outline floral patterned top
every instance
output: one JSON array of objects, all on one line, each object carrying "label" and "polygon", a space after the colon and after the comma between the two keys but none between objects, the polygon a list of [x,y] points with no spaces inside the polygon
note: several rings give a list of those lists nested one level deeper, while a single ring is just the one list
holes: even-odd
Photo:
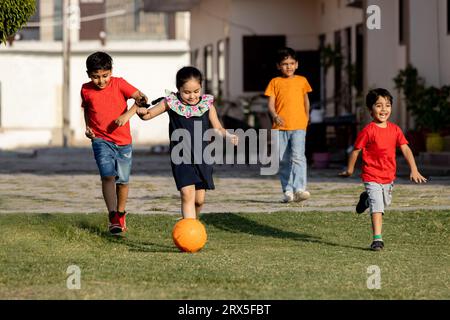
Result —
[{"label": "floral patterned top", "polygon": [[205,112],[209,110],[214,101],[214,97],[212,95],[204,94],[200,97],[200,101],[195,105],[184,104],[179,98],[177,94],[173,92],[166,92],[167,96],[166,95],[165,100],[170,109],[178,114],[187,118],[194,117],[198,117],[202,116]]}]

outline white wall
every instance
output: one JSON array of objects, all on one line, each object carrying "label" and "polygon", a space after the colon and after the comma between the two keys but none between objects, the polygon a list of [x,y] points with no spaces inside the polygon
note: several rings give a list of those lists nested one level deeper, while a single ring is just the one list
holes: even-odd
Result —
[{"label": "white wall", "polygon": [[374,88],[381,87],[385,88],[390,91],[394,98],[394,106],[391,117],[391,121],[401,124],[405,119],[400,119],[402,112],[397,106],[398,98],[393,79],[398,73],[398,71],[406,66],[406,51],[405,47],[399,44],[399,5],[398,0],[368,0],[366,5],[378,5],[381,10],[381,30],[371,30],[367,29],[366,33],[367,37],[366,58],[366,84],[364,92]]},{"label": "white wall", "polygon": [[315,1],[315,11],[316,9],[319,28],[316,34],[326,34],[329,43],[333,44],[334,31],[340,30],[361,23],[363,20],[363,15],[364,9],[350,7],[346,6],[346,1],[343,0],[339,1],[322,0],[318,1]]},{"label": "white wall", "polygon": [[[62,140],[62,68],[61,43],[24,42],[15,43],[13,47],[0,47],[1,110],[0,149],[40,145],[41,146],[60,144]],[[100,50],[108,52],[113,58],[113,75],[124,78],[147,95],[152,100],[163,95],[166,89],[175,90],[175,74],[179,68],[189,64],[189,49],[186,41],[142,41],[138,43],[111,43],[106,47],[99,47],[97,42],[75,43],[72,48],[70,102],[70,127],[74,134],[73,144],[77,145],[90,143],[84,136],[85,125],[81,106],[80,89],[82,84],[89,81],[86,74],[85,59],[90,53]],[[145,122],[135,117],[130,121],[134,144],[156,144],[168,142],[168,118],[166,114],[155,119]]]},{"label": "white wall", "polygon": [[[420,75],[426,79],[427,84],[436,86],[440,85],[440,59],[439,30],[438,26],[439,22],[437,18],[438,14],[438,0],[430,0],[426,1],[420,0],[410,0],[410,15],[411,13],[410,24],[411,35],[410,42],[410,61],[418,70]],[[447,55],[446,59],[449,60]]]},{"label": "white wall", "polygon": [[[315,31],[318,27],[318,23],[315,11],[315,0],[279,0],[275,3],[271,0],[260,0],[255,6],[255,1],[249,0],[233,0],[233,4],[230,17],[232,21],[240,25],[248,27],[255,31],[256,35],[286,35],[286,44],[296,50],[314,50],[318,48],[318,36]],[[243,94],[243,69],[242,65],[243,57],[243,48],[242,37],[248,35],[252,35],[250,31],[243,28],[235,27],[231,29],[231,37],[232,41],[231,45],[232,67],[231,74],[232,80],[230,84],[230,92],[232,96],[238,96]],[[246,95],[250,95],[254,93],[246,93]]]},{"label": "white wall", "polygon": [[[191,10],[191,50],[200,49],[200,61],[202,61],[203,47],[211,43],[216,51],[217,41],[230,36],[229,92],[232,99],[243,95],[243,50],[242,37],[250,35],[287,35],[287,45],[297,50],[316,50],[318,46],[317,33],[317,20],[315,14],[316,0],[278,0],[275,5],[273,0],[203,0]],[[214,51],[214,60],[217,55]],[[215,60],[212,66],[216,66]]]},{"label": "white wall", "polygon": [[231,0],[209,0],[205,1],[202,1],[191,9],[191,28],[190,43],[191,51],[198,50],[198,67],[204,74],[204,48],[209,45],[212,45],[213,49],[213,53],[212,70],[213,88],[217,89],[218,84],[217,55],[217,41],[226,39],[229,35],[230,30],[229,15]]}]

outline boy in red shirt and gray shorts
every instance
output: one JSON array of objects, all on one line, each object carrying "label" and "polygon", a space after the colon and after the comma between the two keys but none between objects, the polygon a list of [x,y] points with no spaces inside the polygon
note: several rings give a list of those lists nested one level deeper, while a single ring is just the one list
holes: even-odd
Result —
[{"label": "boy in red shirt and gray shorts", "polygon": [[373,241],[370,247],[373,251],[378,251],[384,248],[384,243],[382,239],[382,218],[385,207],[391,204],[393,184],[396,177],[396,148],[399,147],[409,166],[411,171],[410,176],[410,180],[416,183],[424,183],[427,181],[419,172],[416,165],[413,154],[401,129],[396,125],[388,121],[392,109],[393,97],[386,89],[379,88],[370,91],[366,97],[366,105],[369,110],[373,120],[358,135],[352,152],[349,157],[347,170],[339,174],[344,177],[353,175],[355,164],[362,149],[362,172],[361,177],[364,183],[366,191],[362,192],[356,208],[357,213],[362,213],[369,207],[372,220]]},{"label": "boy in red shirt and gray shorts", "polygon": [[[95,52],[86,59],[87,74],[91,81],[82,85],[81,92],[82,104],[86,126],[85,134],[92,142],[92,147],[101,178],[102,184],[102,192],[109,215],[109,230],[113,235],[126,231],[125,210],[129,189],[128,185],[132,159],[132,141],[129,120],[136,112],[139,103],[143,105],[147,102],[146,96],[122,78],[112,77],[112,58],[105,52]],[[134,105],[128,109],[127,100],[131,98],[135,100]]]}]

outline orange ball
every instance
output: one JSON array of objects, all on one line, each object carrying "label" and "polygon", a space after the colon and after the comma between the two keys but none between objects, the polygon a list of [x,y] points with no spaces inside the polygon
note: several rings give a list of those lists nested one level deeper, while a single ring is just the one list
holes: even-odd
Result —
[{"label": "orange ball", "polygon": [[196,252],[203,248],[207,240],[207,235],[206,230],[204,226],[199,220],[192,218],[186,218],[177,222],[174,227],[172,233],[172,237],[175,244],[181,251],[188,252]]}]

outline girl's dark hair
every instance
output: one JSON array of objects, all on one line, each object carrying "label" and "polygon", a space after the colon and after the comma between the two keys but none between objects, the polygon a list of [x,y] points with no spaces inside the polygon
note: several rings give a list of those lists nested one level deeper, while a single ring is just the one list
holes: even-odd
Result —
[{"label": "girl's dark hair", "polygon": [[112,60],[111,56],[104,52],[96,52],[90,55],[89,55],[86,61],[86,66],[88,74],[95,71],[100,70],[111,70],[112,68]]},{"label": "girl's dark hair", "polygon": [[277,63],[279,64],[284,60],[288,58],[291,58],[295,60],[296,61],[298,61],[297,55],[295,51],[291,48],[287,47],[283,48],[282,48],[277,51]]},{"label": "girl's dark hair", "polygon": [[393,98],[389,91],[383,88],[378,88],[370,91],[369,92],[366,96],[366,107],[370,110],[372,110],[372,106],[375,104],[379,97],[383,97],[387,99],[391,104],[392,106],[393,102]]},{"label": "girl's dark hair", "polygon": [[203,80],[202,73],[196,68],[191,66],[187,66],[182,68],[177,72],[176,77],[176,85],[177,89],[179,89],[188,81],[193,78],[196,79],[201,85]]}]

